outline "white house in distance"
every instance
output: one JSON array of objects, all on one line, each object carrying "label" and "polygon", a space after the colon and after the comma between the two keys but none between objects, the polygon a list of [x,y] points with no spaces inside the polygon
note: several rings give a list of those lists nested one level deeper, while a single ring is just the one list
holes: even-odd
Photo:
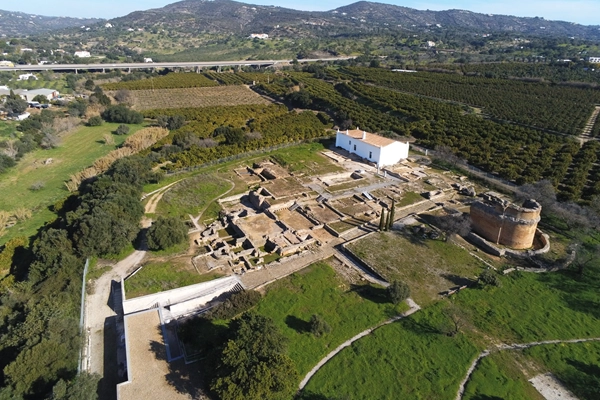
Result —
[{"label": "white house in distance", "polygon": [[376,163],[378,167],[393,165],[408,157],[409,147],[409,142],[404,143],[358,129],[355,130],[337,131],[336,138],[336,146],[340,147],[369,161]]},{"label": "white house in distance", "polygon": [[589,57],[589,62],[592,63],[600,63],[600,57]]},{"label": "white house in distance", "polygon": [[30,73],[25,73],[27,74],[20,74],[17,80],[20,81],[30,80],[29,79],[29,78],[33,78],[35,80],[39,79],[34,74]]},{"label": "white house in distance", "polygon": [[89,51],[76,51],[74,54],[75,57],[83,58],[87,58],[91,57],[91,55]]}]

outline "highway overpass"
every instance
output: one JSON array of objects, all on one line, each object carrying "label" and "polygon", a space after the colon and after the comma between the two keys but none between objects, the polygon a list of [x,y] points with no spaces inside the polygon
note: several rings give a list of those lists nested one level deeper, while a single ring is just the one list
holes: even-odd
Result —
[{"label": "highway overpass", "polygon": [[[277,64],[287,64],[293,62],[292,58],[282,60],[253,60],[231,61],[187,62],[163,62],[141,63],[103,63],[81,64],[54,64],[32,65],[15,65],[11,67],[6,67],[0,66],[0,71],[75,71],[76,73],[80,70],[89,71],[101,71],[119,69],[130,71],[134,69],[176,68],[197,69],[217,67],[236,66],[271,66]],[[313,62],[347,60],[355,57],[336,57],[334,58],[301,59],[297,61],[302,63]]]}]

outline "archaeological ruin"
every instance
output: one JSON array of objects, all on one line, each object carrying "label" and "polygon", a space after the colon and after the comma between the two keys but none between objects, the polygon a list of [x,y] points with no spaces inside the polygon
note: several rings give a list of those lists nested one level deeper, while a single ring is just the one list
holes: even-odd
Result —
[{"label": "archaeological ruin", "polygon": [[515,249],[528,249],[533,246],[538,222],[540,221],[541,205],[533,199],[525,201],[522,206],[516,205],[502,198],[497,193],[489,192],[482,195],[481,200],[475,202],[471,204],[470,211],[473,232],[493,243]]}]

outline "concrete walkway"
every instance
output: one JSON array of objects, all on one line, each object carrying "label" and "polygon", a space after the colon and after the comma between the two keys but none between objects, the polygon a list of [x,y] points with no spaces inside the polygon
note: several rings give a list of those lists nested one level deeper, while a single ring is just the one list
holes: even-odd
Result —
[{"label": "concrete walkway", "polygon": [[358,340],[368,335],[380,327],[390,324],[414,313],[420,309],[420,306],[414,302],[410,297],[406,301],[410,308],[405,312],[400,315],[383,322],[358,334],[352,338],[343,343],[325,357],[304,377],[299,386],[299,390],[303,389],[315,373],[324,365],[342,350]]},{"label": "concrete walkway", "polygon": [[[510,344],[512,345],[503,344],[497,347],[497,351],[514,350],[519,350],[541,345],[568,343],[577,343],[593,341],[600,341],[600,337],[595,338],[572,339],[566,340],[553,340],[539,341],[521,344]],[[457,400],[461,400],[464,394],[465,387],[471,376],[481,359],[483,359],[494,352],[489,350],[484,350],[472,363],[469,368],[465,377],[461,383],[455,399]]]}]

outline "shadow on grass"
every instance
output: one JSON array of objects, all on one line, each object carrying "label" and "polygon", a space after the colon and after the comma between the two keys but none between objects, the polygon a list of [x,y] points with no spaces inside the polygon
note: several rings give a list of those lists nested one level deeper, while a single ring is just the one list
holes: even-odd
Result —
[{"label": "shadow on grass", "polygon": [[561,292],[561,296],[567,304],[572,310],[582,312],[590,315],[596,318],[600,318],[600,265],[596,265],[586,268],[581,276],[575,269],[567,269],[552,273],[540,274],[539,280],[555,290]]},{"label": "shadow on grass", "polygon": [[454,274],[442,274],[441,277],[455,285],[461,287],[466,285],[469,286],[474,284],[475,282],[474,280],[456,275]]},{"label": "shadow on grass", "polygon": [[297,317],[292,315],[288,315],[285,320],[286,325],[290,328],[294,330],[298,333],[302,333],[309,332],[310,330],[310,325],[308,321],[305,321]]},{"label": "shadow on grass", "polygon": [[369,285],[351,285],[350,291],[354,292],[364,299],[379,304],[391,303],[390,299],[385,288],[376,287]]},{"label": "shadow on grass", "polygon": [[322,394],[314,393],[315,392],[302,391],[293,399],[296,400],[343,400],[350,399],[347,397],[329,397]]},{"label": "shadow on grass", "polygon": [[480,395],[476,395],[470,399],[474,400],[503,400],[503,397],[485,395],[483,394],[478,394]]},{"label": "shadow on grass", "polygon": [[597,365],[585,363],[577,360],[570,359],[566,362],[577,370],[575,371],[570,371],[566,374],[560,374],[559,378],[566,384],[567,388],[576,394],[579,398],[586,399],[596,399],[600,398],[600,367]]},{"label": "shadow on grass", "polygon": [[426,321],[422,320],[417,320],[414,318],[406,318],[399,321],[402,323],[403,327],[417,334],[444,334],[440,327]]}]

